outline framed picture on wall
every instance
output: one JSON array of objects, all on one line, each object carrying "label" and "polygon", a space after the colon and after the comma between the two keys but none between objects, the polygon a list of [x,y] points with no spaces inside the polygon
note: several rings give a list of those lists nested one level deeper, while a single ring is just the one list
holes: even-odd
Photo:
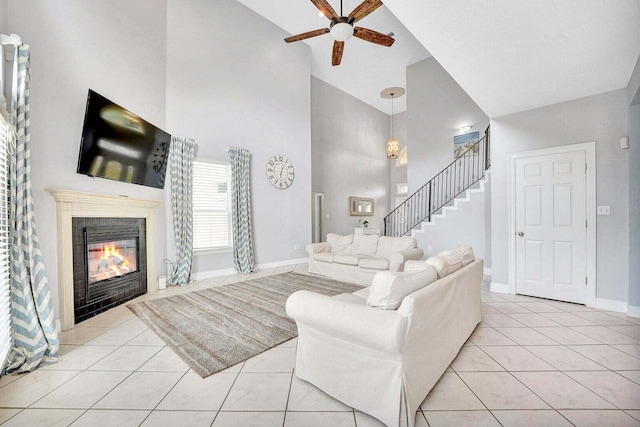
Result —
[{"label": "framed picture on wall", "polygon": [[478,144],[471,151],[467,152],[479,139],[479,131],[454,136],[454,159],[457,159],[465,153],[469,156],[474,155],[472,156],[478,155]]}]

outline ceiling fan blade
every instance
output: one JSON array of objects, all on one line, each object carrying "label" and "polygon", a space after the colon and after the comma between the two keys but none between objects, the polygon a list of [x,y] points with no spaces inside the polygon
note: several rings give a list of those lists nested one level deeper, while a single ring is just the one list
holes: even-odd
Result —
[{"label": "ceiling fan blade", "polygon": [[325,34],[330,32],[330,30],[326,28],[324,29],[320,29],[307,32],[292,36],[284,39],[286,41],[285,42],[289,43],[298,41]]},{"label": "ceiling fan blade", "polygon": [[395,39],[387,35],[366,28],[358,27],[354,27],[354,36],[366,41],[377,44],[389,47],[395,42]]},{"label": "ceiling fan blade", "polygon": [[353,10],[348,17],[350,22],[356,22],[362,19],[366,16],[374,11],[378,8],[383,5],[382,0],[365,0]]},{"label": "ceiling fan blade", "polygon": [[316,7],[320,12],[322,12],[324,16],[331,20],[331,19],[335,19],[339,18],[339,16],[328,2],[327,0],[311,0],[311,1]]},{"label": "ceiling fan blade", "polygon": [[335,66],[340,65],[342,59],[344,46],[344,42],[336,41],[334,41],[333,51],[332,56],[332,65]]}]

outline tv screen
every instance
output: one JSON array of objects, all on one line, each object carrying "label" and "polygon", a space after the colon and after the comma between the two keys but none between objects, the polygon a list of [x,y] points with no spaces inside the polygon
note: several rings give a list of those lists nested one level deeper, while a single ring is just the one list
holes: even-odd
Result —
[{"label": "tv screen", "polygon": [[77,173],[158,188],[164,188],[171,136],[143,119],[92,90],[89,90],[82,137],[77,169]]}]

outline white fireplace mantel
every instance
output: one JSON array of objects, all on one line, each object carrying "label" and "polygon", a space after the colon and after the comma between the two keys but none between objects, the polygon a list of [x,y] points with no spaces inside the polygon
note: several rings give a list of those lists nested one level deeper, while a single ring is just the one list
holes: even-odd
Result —
[{"label": "white fireplace mantel", "polygon": [[153,292],[157,289],[156,258],[156,225],[155,208],[163,202],[156,200],[135,199],[122,196],[97,194],[65,190],[50,189],[46,190],[52,195],[56,202],[57,224],[58,283],[60,327],[62,331],[70,329],[75,325],[74,316],[74,300],[72,236],[72,217],[113,217],[144,218],[146,222],[147,288],[147,292]]}]

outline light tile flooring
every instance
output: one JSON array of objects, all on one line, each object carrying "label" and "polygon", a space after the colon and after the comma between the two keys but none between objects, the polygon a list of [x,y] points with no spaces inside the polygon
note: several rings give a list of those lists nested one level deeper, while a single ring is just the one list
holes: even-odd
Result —
[{"label": "light tile flooring", "polygon": [[[381,426],[378,421],[335,400],[293,376],[296,340],[292,340],[207,379],[202,379],[125,307],[121,306],[82,323],[70,331],[61,334],[63,360],[26,375],[0,377],[0,423],[9,426],[227,426],[303,426],[357,427]],[[600,311],[577,305],[519,296],[488,293],[483,291],[483,320],[416,414],[417,426],[623,426],[640,425],[640,320],[617,313]],[[155,298],[245,280],[248,276],[233,275],[198,282],[185,288],[173,288],[140,298]],[[306,272],[306,264],[267,270],[251,275],[255,277],[291,271]]]}]

